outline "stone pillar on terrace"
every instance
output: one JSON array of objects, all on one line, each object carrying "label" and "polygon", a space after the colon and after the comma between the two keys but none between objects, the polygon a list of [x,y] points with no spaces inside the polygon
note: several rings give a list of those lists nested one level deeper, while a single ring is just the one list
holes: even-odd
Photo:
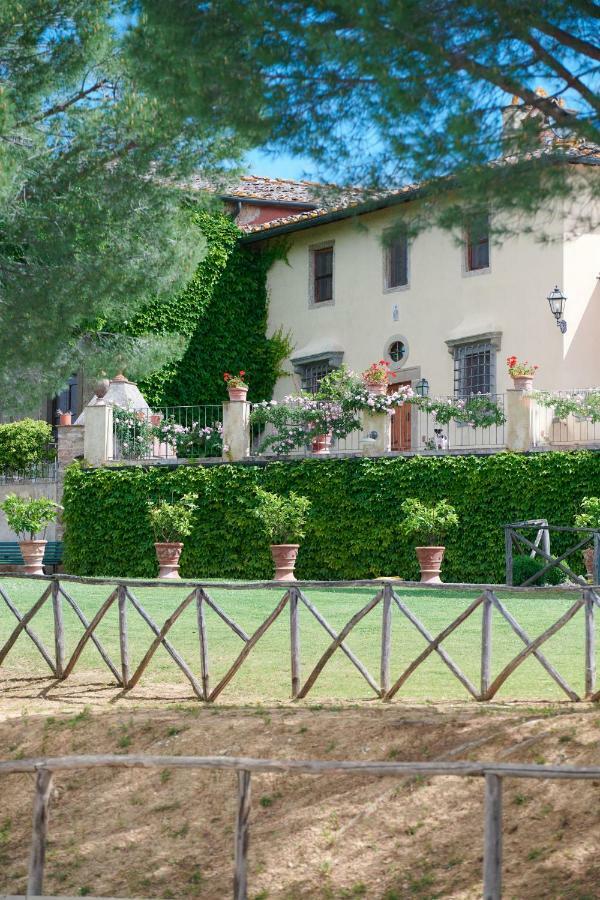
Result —
[{"label": "stone pillar on terrace", "polygon": [[362,416],[361,452],[365,456],[379,456],[390,452],[391,448],[391,416],[386,412],[368,411],[364,410]]},{"label": "stone pillar on terrace", "polygon": [[113,406],[100,399],[93,405],[88,405],[85,409],[84,446],[84,456],[87,464],[91,466],[101,466],[114,458],[113,447]]},{"label": "stone pillar on terrace", "polygon": [[249,422],[251,407],[250,402],[233,400],[223,404],[223,459],[233,462],[243,460],[250,456],[250,426]]},{"label": "stone pillar on terrace", "polygon": [[[69,425],[57,426],[57,469],[56,492],[56,502],[61,506],[64,488],[65,468],[76,459],[84,456],[84,426],[74,424]],[[62,540],[64,532],[64,527],[60,516],[58,517],[52,539]]]},{"label": "stone pillar on terrace", "polygon": [[528,451],[539,444],[539,419],[537,402],[530,391],[510,389],[506,391],[506,441],[507,449],[515,451]]},{"label": "stone pillar on terrace", "polygon": [[57,426],[57,456],[59,472],[76,459],[84,456],[84,425],[73,424],[71,425],[61,425]]}]

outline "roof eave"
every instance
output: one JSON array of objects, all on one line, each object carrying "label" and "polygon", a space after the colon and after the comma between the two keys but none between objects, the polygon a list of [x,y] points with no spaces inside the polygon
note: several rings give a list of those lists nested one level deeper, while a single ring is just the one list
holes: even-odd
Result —
[{"label": "roof eave", "polygon": [[244,234],[240,240],[244,243],[251,243],[265,240],[295,231],[316,227],[360,215],[366,214],[403,203],[414,199],[424,191],[421,186],[396,195],[349,206],[313,217],[280,225],[254,232]]},{"label": "roof eave", "polygon": [[309,211],[318,207],[314,202],[301,201],[291,201],[286,200],[245,196],[246,195],[224,194],[219,197],[224,201],[246,203],[250,205],[271,206],[292,208],[296,208],[300,210]]}]

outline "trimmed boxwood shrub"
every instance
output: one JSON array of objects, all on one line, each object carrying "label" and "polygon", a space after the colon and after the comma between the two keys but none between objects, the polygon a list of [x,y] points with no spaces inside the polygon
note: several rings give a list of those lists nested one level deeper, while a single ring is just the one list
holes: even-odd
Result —
[{"label": "trimmed boxwood shrub", "polygon": [[[504,453],[466,456],[318,459],[271,463],[263,466],[229,464],[208,466],[150,467],[136,466],[87,470],[75,463],[67,472],[63,499],[67,571],[83,575],[151,577],[157,572],[152,536],[147,518],[147,500],[163,498],[170,501],[189,492],[198,495],[193,531],[186,543],[182,559],[182,575],[190,577],[266,578],[273,572],[268,545],[252,513],[256,503],[255,486],[283,494],[292,490],[311,499],[311,512],[299,555],[297,573],[299,578],[350,579],[391,575],[417,579],[418,567],[412,543],[400,533],[401,501],[412,496],[431,504],[445,498],[456,508],[460,525],[448,538],[443,574],[446,581],[504,582],[504,523],[543,517],[556,524],[571,524],[583,497],[595,494],[600,478],[600,452],[580,451],[531,454]],[[557,556],[572,543],[572,535],[553,535],[553,551]],[[583,571],[583,562],[576,553],[568,563],[577,571]]]},{"label": "trimmed boxwood shrub", "polygon": [[14,473],[25,472],[31,467],[51,459],[53,454],[49,447],[52,437],[52,430],[50,425],[45,422],[27,418],[11,423],[0,424],[0,471],[10,474]]},{"label": "trimmed boxwood shrub", "polygon": [[[521,554],[514,557],[513,562],[513,584],[517,587],[542,570],[547,562],[538,557],[531,558],[529,555]],[[540,584],[559,585],[567,578],[559,568],[554,568],[549,570],[545,573],[541,582],[537,579],[531,583],[537,586]],[[566,564],[570,565],[568,559]]]}]

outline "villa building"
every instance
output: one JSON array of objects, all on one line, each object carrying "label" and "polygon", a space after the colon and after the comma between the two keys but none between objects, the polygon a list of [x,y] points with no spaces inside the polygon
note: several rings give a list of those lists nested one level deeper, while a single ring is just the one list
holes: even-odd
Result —
[{"label": "villa building", "polygon": [[[289,331],[294,349],[287,367],[289,374],[277,383],[276,400],[301,388],[313,391],[322,375],[343,363],[358,372],[382,357],[390,362],[393,386],[428,381],[431,395],[463,397],[476,393],[502,394],[511,385],[504,359],[511,354],[539,365],[536,386],[542,389],[563,390],[600,385],[600,232],[573,231],[572,217],[557,207],[530,223],[531,229],[498,245],[491,240],[487,217],[470,223],[460,243],[448,232],[433,228],[423,231],[412,241],[403,232],[401,223],[408,223],[419,201],[419,188],[410,187],[374,201],[353,201],[332,209],[313,210],[245,227],[244,244],[260,246],[275,240],[285,240],[286,259],[275,262],[269,274],[269,329]],[[564,314],[568,328],[562,333],[550,311],[547,296],[557,284],[567,298]],[[600,176],[600,155],[573,153],[570,163],[589,166],[590,176]],[[411,421],[395,423],[397,449],[411,449]],[[539,241],[543,231],[551,240]]]}]

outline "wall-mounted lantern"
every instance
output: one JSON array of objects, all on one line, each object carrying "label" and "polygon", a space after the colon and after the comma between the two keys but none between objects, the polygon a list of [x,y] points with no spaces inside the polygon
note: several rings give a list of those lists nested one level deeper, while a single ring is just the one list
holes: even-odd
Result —
[{"label": "wall-mounted lantern", "polygon": [[567,299],[563,294],[559,287],[557,285],[549,294],[547,298],[549,303],[550,309],[562,334],[566,333],[567,329],[567,324],[563,317],[564,308]]},{"label": "wall-mounted lantern", "polygon": [[423,378],[415,385],[415,390],[418,396],[423,397],[427,397],[429,394],[429,388],[430,388],[428,380]]}]

